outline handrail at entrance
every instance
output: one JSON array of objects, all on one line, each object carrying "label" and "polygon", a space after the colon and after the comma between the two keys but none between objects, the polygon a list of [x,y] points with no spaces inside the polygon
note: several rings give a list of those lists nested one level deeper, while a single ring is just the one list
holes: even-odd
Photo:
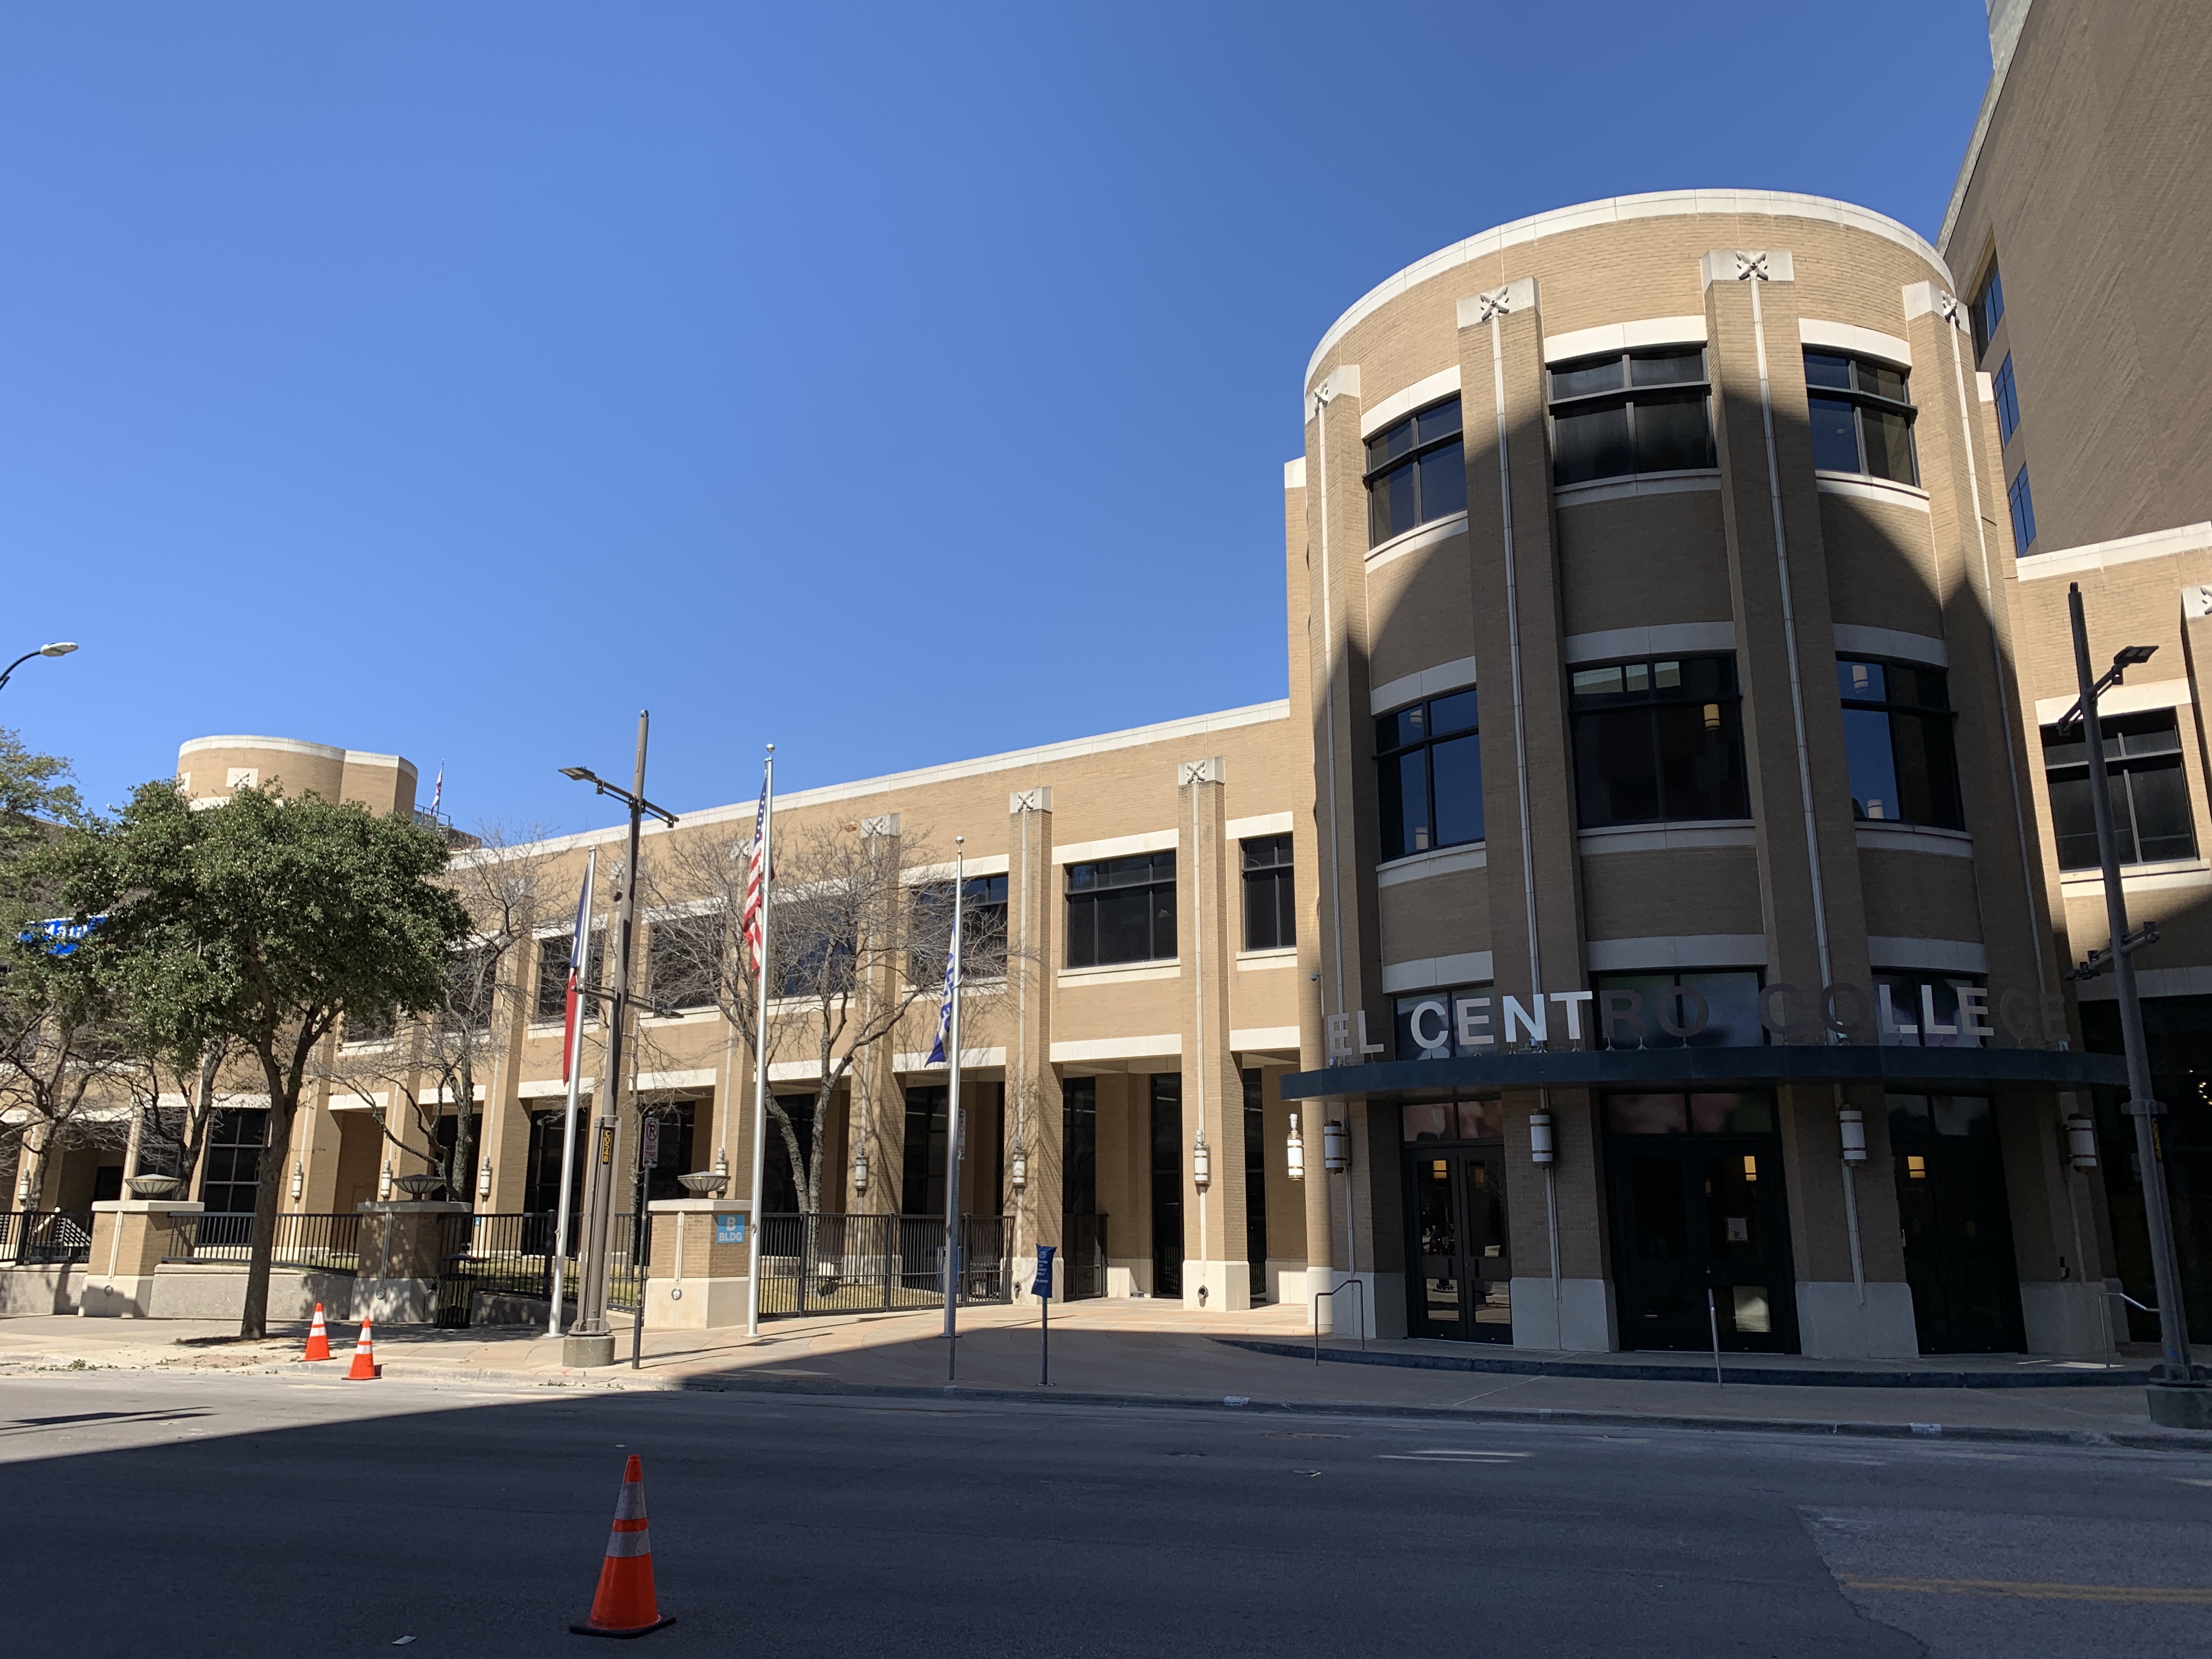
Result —
[{"label": "handrail at entrance", "polygon": [[1310,1325],[1314,1335],[1315,1364],[1321,1364],[1321,1335],[1318,1327],[1318,1307],[1321,1301],[1332,1298],[1340,1291],[1350,1290],[1359,1292],[1359,1316],[1357,1327],[1361,1349],[1364,1351],[1367,1346],[1364,1327],[1364,1281],[1355,1279],[1348,1279],[1337,1285],[1314,1294],[1310,1300]]}]

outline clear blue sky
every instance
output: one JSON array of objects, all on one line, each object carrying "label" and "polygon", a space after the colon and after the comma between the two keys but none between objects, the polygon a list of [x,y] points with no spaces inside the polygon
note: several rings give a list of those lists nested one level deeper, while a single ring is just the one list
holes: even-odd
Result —
[{"label": "clear blue sky", "polygon": [[1344,307],[1405,263],[1491,224],[1583,199],[1684,185],[1779,187],[1854,199],[1934,234],[1990,68],[1978,0],[1672,3],[760,7],[732,3],[14,3],[0,19],[0,524],[8,654],[62,636],[82,652],[26,665],[0,696],[0,722],[74,761],[95,805],[171,769],[183,738],[270,732],[409,756],[463,824],[490,816],[572,829],[611,821],[556,766],[626,775],[635,709],[655,712],[653,793],[679,810],[750,798],[763,741],[778,741],[787,787],[852,778],[1279,696],[1285,689],[1279,464],[1300,450],[1299,382],[1311,346]]}]

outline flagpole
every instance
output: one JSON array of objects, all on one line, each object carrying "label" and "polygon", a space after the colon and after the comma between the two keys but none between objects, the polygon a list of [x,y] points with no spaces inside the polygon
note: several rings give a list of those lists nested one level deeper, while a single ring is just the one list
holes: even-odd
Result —
[{"label": "flagpole", "polygon": [[766,1027],[768,1020],[773,872],[772,846],[774,744],[768,744],[756,855],[761,868],[760,941],[757,951],[755,1031],[755,1066],[750,1205],[747,1224],[751,1236],[746,1299],[746,1329],[749,1338],[758,1334],[768,1071]]},{"label": "flagpole", "polygon": [[554,1257],[550,1284],[549,1336],[560,1335],[575,1154],[575,1132],[579,1111],[585,1011],[580,982],[587,972],[590,932],[590,907],[595,884],[596,848],[590,852],[580,906],[581,961],[571,961],[570,980],[580,988],[572,996],[571,1025],[564,1061],[567,1078],[565,1118]]},{"label": "flagpole", "polygon": [[[962,1119],[961,1115],[961,989],[963,975],[962,953],[964,895],[964,852],[957,852],[951,937],[949,950],[951,1001],[948,1043],[949,1084],[947,1115],[945,1276],[945,1334],[948,1341],[948,1382],[957,1376],[957,1314],[958,1276]],[[956,836],[956,848],[964,846],[964,837]]]}]

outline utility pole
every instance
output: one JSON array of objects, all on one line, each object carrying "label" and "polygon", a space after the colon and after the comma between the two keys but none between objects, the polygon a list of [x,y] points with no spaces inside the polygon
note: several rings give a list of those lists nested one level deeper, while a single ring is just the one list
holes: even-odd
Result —
[{"label": "utility pole", "polygon": [[2079,692],[2078,713],[2089,761],[2089,783],[2108,921],[2109,949],[2094,954],[2069,976],[2086,980],[2109,964],[2114,973],[2130,1097],[2124,1109],[2133,1119],[2157,1301],[2165,1383],[2187,1385],[2194,1381],[2166,1178],[2154,1119],[2166,1109],[2154,1097],[2132,953],[2158,939],[2154,925],[2130,935],[2109,796],[2109,783],[2098,702],[2101,691],[2119,683],[2125,669],[2148,660],[2155,647],[2130,647],[2120,651],[2104,677],[2093,677],[2084,608],[2078,584],[2069,584],[2069,604]]},{"label": "utility pole", "polygon": [[672,827],[678,818],[644,798],[650,712],[640,711],[633,787],[626,791],[599,778],[585,768],[562,769],[564,776],[593,784],[596,793],[615,796],[629,807],[628,853],[617,896],[615,951],[608,1008],[609,1029],[604,1073],[595,1091],[595,1113],[586,1186],[586,1206],[580,1237],[577,1316],[563,1341],[563,1365],[580,1368],[612,1364],[615,1342],[607,1321],[607,1278],[613,1217],[614,1160],[629,997],[629,987],[642,817],[649,813]]},{"label": "utility pole", "polygon": [[[949,1069],[947,1104],[944,1333],[948,1343],[948,1382],[957,1380],[957,1310],[961,1264],[959,1228],[963,1126],[961,1109],[961,994],[964,967],[962,950],[964,908],[964,851],[957,851],[949,966],[950,995],[947,1050]],[[964,836],[955,836],[957,849],[964,844]]]}]

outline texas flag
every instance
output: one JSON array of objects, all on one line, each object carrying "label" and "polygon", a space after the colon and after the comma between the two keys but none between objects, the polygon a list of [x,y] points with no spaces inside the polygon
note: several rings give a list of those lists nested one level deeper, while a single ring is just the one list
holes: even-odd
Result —
[{"label": "texas flag", "polygon": [[580,1063],[580,1046],[584,1024],[581,993],[588,959],[591,906],[595,877],[596,849],[591,854],[580,892],[572,939],[566,983],[562,1079],[567,1083]]}]

